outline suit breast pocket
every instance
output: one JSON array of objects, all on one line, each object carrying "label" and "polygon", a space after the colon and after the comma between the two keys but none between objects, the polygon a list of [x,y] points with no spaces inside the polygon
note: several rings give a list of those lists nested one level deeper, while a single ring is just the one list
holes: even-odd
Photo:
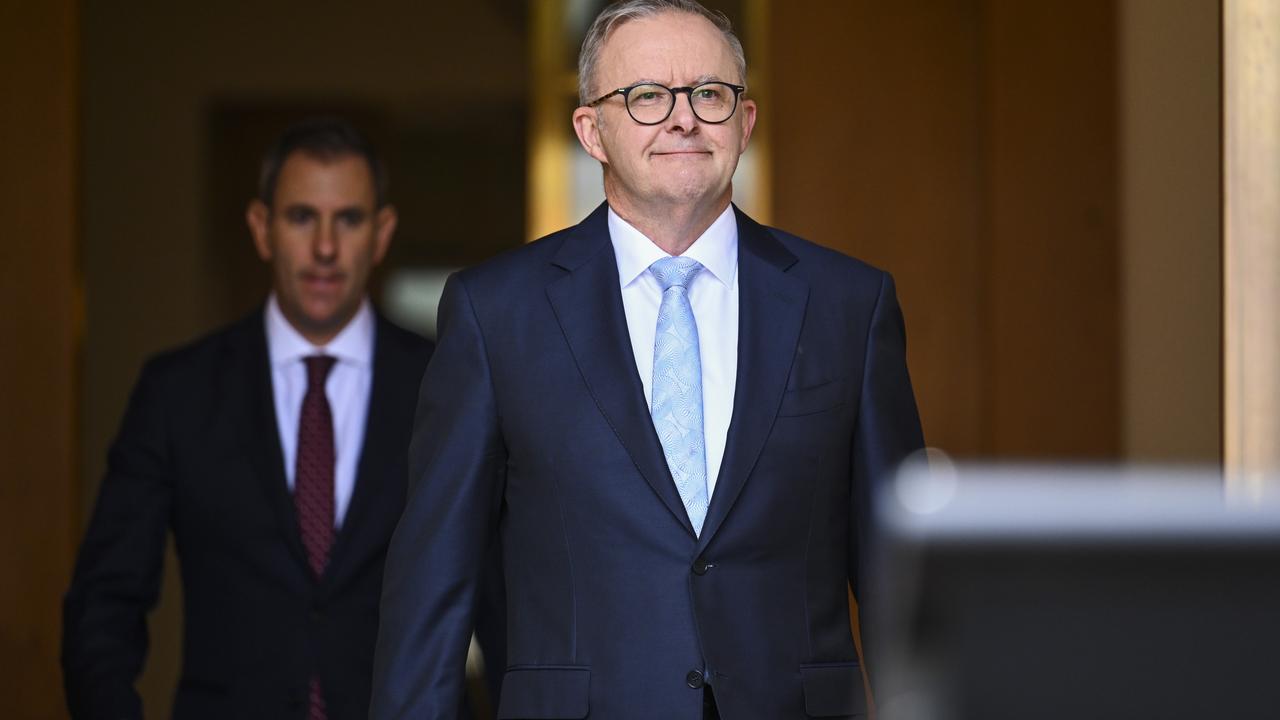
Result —
[{"label": "suit breast pocket", "polygon": [[845,402],[845,383],[843,378],[837,378],[798,388],[788,390],[784,392],[778,414],[779,417],[792,417],[816,414],[842,406]]}]

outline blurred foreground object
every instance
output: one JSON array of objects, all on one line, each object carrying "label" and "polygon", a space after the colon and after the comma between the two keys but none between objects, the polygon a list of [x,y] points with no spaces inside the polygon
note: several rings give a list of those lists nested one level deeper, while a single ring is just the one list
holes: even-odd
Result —
[{"label": "blurred foreground object", "polygon": [[1280,506],[1227,502],[1220,472],[1188,470],[969,466],[907,466],[877,500],[879,539],[876,570],[883,575],[873,607],[884,628],[878,661],[882,676],[877,698],[881,720],[998,720],[1002,718],[1233,718],[1275,717],[1278,694],[1269,657],[1280,644]]}]

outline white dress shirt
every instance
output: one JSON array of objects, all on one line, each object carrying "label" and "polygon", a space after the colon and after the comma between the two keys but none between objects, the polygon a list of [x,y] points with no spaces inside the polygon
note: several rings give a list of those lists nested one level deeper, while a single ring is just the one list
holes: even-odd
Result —
[{"label": "white dress shirt", "polygon": [[[738,262],[738,239],[736,218],[730,205],[682,256],[697,260],[704,268],[693,278],[688,293],[698,331],[702,374],[703,406],[708,500],[714,491],[723,457],[734,401],[737,365],[739,300],[737,272]],[[668,254],[609,208],[608,225],[618,267],[622,299],[637,369],[642,381],[646,403],[651,406],[653,358],[657,318],[662,296],[661,286],[648,267]]]},{"label": "white dress shirt", "polygon": [[341,527],[354,490],[358,462],[363,444],[372,378],[375,319],[368,298],[364,300],[354,318],[326,346],[314,346],[287,321],[273,292],[267,303],[265,318],[275,409],[288,486],[291,492],[295,485],[297,448],[301,406],[309,384],[304,357],[323,354],[335,357],[336,361],[328,375],[325,388],[333,419],[335,448],[334,491],[335,528]]}]

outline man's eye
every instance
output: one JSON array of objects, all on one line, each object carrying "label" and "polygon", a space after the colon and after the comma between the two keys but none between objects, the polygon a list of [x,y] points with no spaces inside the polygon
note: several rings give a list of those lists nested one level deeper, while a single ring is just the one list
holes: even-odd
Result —
[{"label": "man's eye", "polygon": [[351,227],[360,225],[365,220],[365,214],[357,211],[351,211],[338,214],[337,218],[339,222]]},{"label": "man's eye", "polygon": [[634,106],[651,107],[657,107],[669,101],[669,96],[664,88],[653,86],[637,86],[632,91],[628,102]]},{"label": "man's eye", "polygon": [[303,208],[291,208],[285,212],[286,219],[293,224],[303,224],[313,219],[314,215],[311,211]]}]

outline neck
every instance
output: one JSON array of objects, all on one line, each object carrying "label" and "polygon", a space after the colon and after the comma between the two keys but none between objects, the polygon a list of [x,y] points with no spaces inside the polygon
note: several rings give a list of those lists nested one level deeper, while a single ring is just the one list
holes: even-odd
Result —
[{"label": "neck", "polygon": [[606,187],[606,195],[610,207],[617,215],[637,229],[661,249],[670,255],[676,256],[684,254],[724,211],[730,203],[730,193],[708,202],[679,204],[659,203],[644,205],[629,201],[619,196],[608,193]]},{"label": "neck", "polygon": [[283,303],[278,303],[281,313],[288,324],[311,345],[319,347],[325,347],[332,341],[354,320],[361,308],[361,303],[335,317],[329,318],[322,322],[316,322],[308,318],[300,312],[294,312]]},{"label": "neck", "polygon": [[294,328],[312,345],[318,347],[323,347],[327,345],[336,337],[340,330],[310,330],[305,327],[294,324]]}]

